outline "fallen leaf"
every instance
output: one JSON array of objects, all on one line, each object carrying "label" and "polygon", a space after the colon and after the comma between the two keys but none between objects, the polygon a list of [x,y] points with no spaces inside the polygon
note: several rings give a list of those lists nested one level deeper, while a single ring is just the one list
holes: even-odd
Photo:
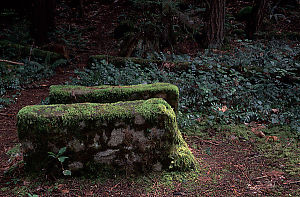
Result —
[{"label": "fallen leaf", "polygon": [[265,134],[261,131],[257,129],[259,128],[251,128],[251,131],[257,136],[261,138],[264,138],[265,136]]},{"label": "fallen leaf", "polygon": [[93,195],[93,192],[92,191],[89,191],[85,192],[85,194],[86,196]]},{"label": "fallen leaf", "polygon": [[223,106],[222,108],[218,108],[218,110],[223,112],[227,111],[228,107],[227,109],[227,106]]},{"label": "fallen leaf", "polygon": [[279,141],[279,138],[276,136],[267,136],[266,139],[267,140],[264,142],[268,142],[270,138],[271,139],[274,141],[272,142]]},{"label": "fallen leaf", "polygon": [[68,194],[69,192],[69,190],[65,189],[60,191],[64,194]]}]

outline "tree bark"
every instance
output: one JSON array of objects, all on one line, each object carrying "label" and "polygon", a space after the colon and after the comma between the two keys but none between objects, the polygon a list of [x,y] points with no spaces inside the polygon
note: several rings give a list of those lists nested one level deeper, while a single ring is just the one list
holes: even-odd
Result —
[{"label": "tree bark", "polygon": [[34,0],[32,4],[31,24],[31,32],[36,42],[36,44],[41,45],[47,42],[48,40],[48,32],[52,29],[54,28],[54,15],[56,4],[56,0]]},{"label": "tree bark", "polygon": [[246,28],[246,32],[247,36],[249,39],[253,39],[254,35],[260,28],[263,21],[264,16],[266,11],[268,0],[255,0],[251,16],[252,17],[247,20]]},{"label": "tree bark", "polygon": [[224,38],[224,33],[225,13],[225,0],[210,0],[209,3],[209,7],[208,20],[206,24],[205,30],[204,47],[207,48],[219,48],[222,46]]}]

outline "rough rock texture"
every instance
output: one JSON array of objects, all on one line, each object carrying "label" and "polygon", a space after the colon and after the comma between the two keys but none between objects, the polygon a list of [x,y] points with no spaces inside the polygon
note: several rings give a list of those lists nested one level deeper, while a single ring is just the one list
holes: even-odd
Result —
[{"label": "rough rock texture", "polygon": [[158,98],[152,98],[154,99],[112,103],[108,104],[86,103],[68,104],[27,106],[20,110],[17,116],[18,122],[17,121],[19,139],[22,145],[25,165],[28,170],[39,171],[47,167],[50,162],[49,152],[57,153],[62,147],[67,147],[66,152],[62,155],[69,157],[63,163],[65,167],[74,171],[88,168],[91,166],[111,166],[120,170],[125,170],[130,172],[151,171],[159,171],[163,169],[185,170],[189,170],[197,167],[197,162],[188,147],[177,127],[176,116],[170,105],[162,99]]},{"label": "rough rock texture", "polygon": [[106,86],[108,85],[100,86],[96,86],[90,87],[82,86],[60,85],[54,85],[50,87],[50,95],[49,93],[50,104],[58,104],[65,103],[63,104],[78,103],[88,102],[97,103],[110,103],[122,101],[145,100],[151,98],[162,98],[166,100],[172,107],[177,114],[178,106],[179,91],[177,86],[167,83],[156,83],[154,84],[146,84],[127,86]]}]

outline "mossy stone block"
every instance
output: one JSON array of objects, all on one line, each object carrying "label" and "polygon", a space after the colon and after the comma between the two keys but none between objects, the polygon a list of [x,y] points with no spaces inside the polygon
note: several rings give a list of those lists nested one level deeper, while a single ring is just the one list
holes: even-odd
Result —
[{"label": "mossy stone block", "polygon": [[121,101],[146,100],[150,98],[162,98],[166,100],[172,107],[177,114],[178,108],[179,91],[177,86],[167,83],[156,83],[154,84],[145,84],[126,86],[110,86],[106,85],[102,86],[97,86],[89,87],[85,86],[63,85],[54,85],[50,87],[50,91],[49,98],[50,104],[60,104],[81,103],[85,102],[98,103],[111,103]]},{"label": "mossy stone block", "polygon": [[89,168],[89,166],[108,166],[129,172],[143,172],[155,170],[171,169],[178,170],[188,170],[196,168],[198,164],[183,138],[177,126],[176,116],[171,106],[164,100],[160,98],[155,98],[147,100],[141,100],[106,104],[92,103],[61,104],[53,105],[45,105],[27,106],[20,110],[17,116],[18,135],[20,140],[26,169],[38,172],[43,169],[53,169],[53,164],[49,152],[57,153],[61,148],[66,147],[66,152],[62,155],[69,157],[63,163],[65,169],[69,169],[73,171],[79,171]]},{"label": "mossy stone block", "polygon": [[19,58],[17,57],[29,56],[29,55],[36,58],[47,59],[51,62],[54,62],[59,59],[63,59],[65,58],[61,55],[53,52],[42,50],[35,48],[30,47],[32,46],[26,46],[18,44],[13,43],[6,40],[2,40],[1,42],[0,40],[0,50],[4,50],[2,51],[9,50],[13,50],[16,57]]}]

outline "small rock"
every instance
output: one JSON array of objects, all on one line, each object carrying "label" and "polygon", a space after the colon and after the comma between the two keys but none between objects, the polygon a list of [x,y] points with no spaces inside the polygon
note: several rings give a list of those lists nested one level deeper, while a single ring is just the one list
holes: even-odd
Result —
[{"label": "small rock", "polygon": [[111,134],[110,141],[109,139],[108,146],[114,147],[120,145],[123,141],[125,137],[125,134],[122,129],[114,129]]},{"label": "small rock", "polygon": [[110,149],[102,152],[98,152],[95,156],[94,154],[94,161],[99,163],[103,163],[110,164],[116,156],[115,153],[116,153],[120,150],[114,150]]},{"label": "small rock", "polygon": [[83,120],[82,123],[81,121],[79,125],[81,129],[85,128],[86,126],[85,122]]},{"label": "small rock", "polygon": [[136,114],[135,119],[134,121],[136,125],[143,125],[145,123],[145,119],[139,114]]},{"label": "small rock", "polygon": [[84,143],[80,143],[78,139],[74,139],[74,140],[69,142],[68,144],[68,148],[69,147],[76,152],[77,152],[81,151],[85,149],[85,147]]},{"label": "small rock", "polygon": [[153,171],[158,172],[162,171],[162,164],[159,162],[157,162],[157,163],[153,165]]},{"label": "small rock", "polygon": [[68,168],[72,171],[76,171],[83,168],[83,164],[81,162],[77,161],[74,162],[68,165]]}]

